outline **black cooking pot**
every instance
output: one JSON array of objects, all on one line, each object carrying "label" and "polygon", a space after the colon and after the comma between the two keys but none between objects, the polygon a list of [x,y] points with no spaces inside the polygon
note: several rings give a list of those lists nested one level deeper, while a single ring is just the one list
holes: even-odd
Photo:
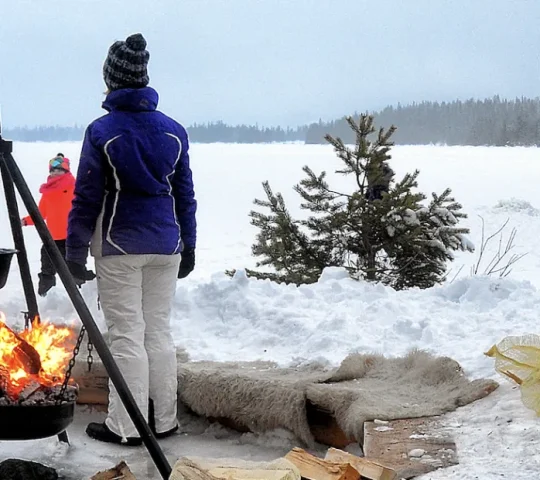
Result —
[{"label": "black cooking pot", "polygon": [[4,287],[7,281],[13,255],[17,253],[17,250],[7,249],[0,249],[0,290]]},{"label": "black cooking pot", "polygon": [[57,435],[65,430],[73,422],[75,402],[69,402],[56,405],[42,405],[26,406],[14,405],[0,406],[0,440],[31,440],[51,437]]}]

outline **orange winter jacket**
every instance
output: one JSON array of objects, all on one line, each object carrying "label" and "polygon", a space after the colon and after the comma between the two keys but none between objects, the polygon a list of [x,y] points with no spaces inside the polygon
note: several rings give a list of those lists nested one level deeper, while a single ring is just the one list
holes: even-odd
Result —
[{"label": "orange winter jacket", "polygon": [[[49,176],[46,183],[40,187],[40,192],[42,196],[39,203],[39,209],[42,216],[46,222],[48,228],[54,240],[65,240],[67,237],[68,216],[72,206],[72,202],[74,194],[75,179],[71,173],[66,173],[59,176]],[[25,225],[32,225],[34,224],[30,216],[22,218]]]}]

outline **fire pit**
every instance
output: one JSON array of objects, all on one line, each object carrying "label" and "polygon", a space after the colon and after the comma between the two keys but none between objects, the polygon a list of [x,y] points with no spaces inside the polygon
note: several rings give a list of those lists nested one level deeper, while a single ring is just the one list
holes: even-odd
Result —
[{"label": "fire pit", "polygon": [[48,323],[33,322],[32,328],[17,333],[6,324],[4,315],[0,313],[0,440],[22,440],[44,438],[63,432],[73,420],[75,402],[77,397],[77,386],[65,379],[65,371],[73,355],[73,350],[76,345],[76,336],[70,328],[58,326]]}]

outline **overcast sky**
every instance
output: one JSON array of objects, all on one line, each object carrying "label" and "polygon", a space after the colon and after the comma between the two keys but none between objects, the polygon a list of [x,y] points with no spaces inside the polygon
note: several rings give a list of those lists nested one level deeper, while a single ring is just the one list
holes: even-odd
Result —
[{"label": "overcast sky", "polygon": [[110,44],[138,31],[146,36],[151,57],[149,67],[151,84],[161,95],[160,109],[186,124],[217,120],[225,122],[293,125],[383,107],[390,103],[492,96],[538,96],[540,77],[540,0],[0,0],[0,103],[5,126],[48,124],[85,124],[101,114],[103,95],[102,64]]}]

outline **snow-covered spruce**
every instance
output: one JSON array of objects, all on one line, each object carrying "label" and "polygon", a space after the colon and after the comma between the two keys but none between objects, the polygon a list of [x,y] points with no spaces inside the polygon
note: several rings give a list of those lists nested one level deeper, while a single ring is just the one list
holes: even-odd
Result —
[{"label": "snow-covered spruce", "polygon": [[340,138],[326,137],[343,165],[336,173],[352,176],[354,189],[348,191],[329,186],[325,171],[318,175],[307,165],[303,169],[307,176],[294,189],[303,199],[302,208],[311,214],[306,220],[296,220],[289,212],[281,193],[274,194],[269,182],[263,183],[267,199],[254,201],[268,212],[251,211],[252,224],[259,229],[253,253],[261,259],[257,266],[272,268],[273,272],[248,271],[249,275],[281,282],[301,284],[316,282],[325,267],[338,266],[346,267],[352,278],[384,283],[400,290],[412,287],[429,288],[445,280],[448,262],[454,261],[454,251],[474,251],[473,245],[465,236],[470,230],[458,224],[465,217],[461,205],[453,199],[449,188],[440,195],[433,193],[431,203],[424,205],[425,195],[417,191],[418,171],[405,175],[401,181],[394,183],[394,173],[388,163],[390,159],[391,137],[395,129],[380,130],[374,140],[369,139],[375,130],[372,116],[362,115],[357,123],[350,117],[348,121],[357,139],[354,149],[344,145]]}]

